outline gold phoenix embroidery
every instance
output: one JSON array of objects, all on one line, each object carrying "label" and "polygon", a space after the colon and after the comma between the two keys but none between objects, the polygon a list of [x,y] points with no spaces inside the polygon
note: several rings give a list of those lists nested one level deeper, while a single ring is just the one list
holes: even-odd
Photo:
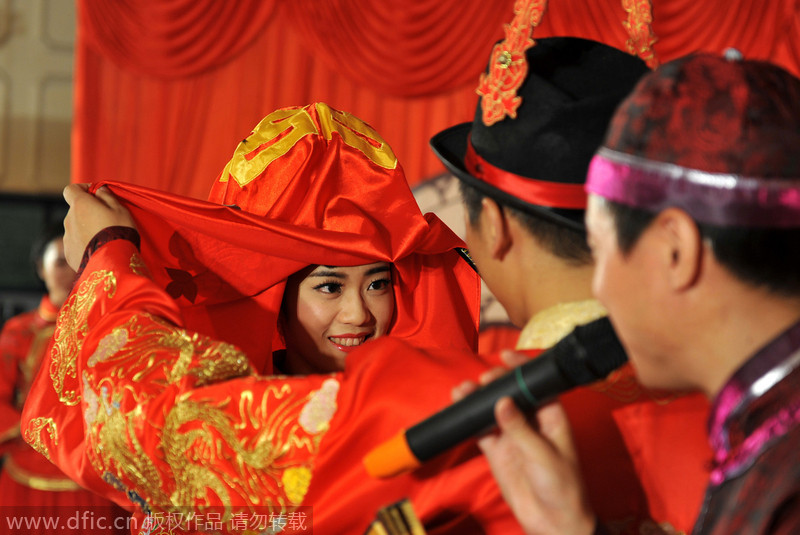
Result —
[{"label": "gold phoenix embroidery", "polygon": [[35,450],[46,457],[49,461],[51,459],[49,449],[42,437],[42,432],[46,430],[53,446],[58,444],[58,433],[57,426],[52,418],[39,417],[34,418],[29,421],[23,436],[24,440]]},{"label": "gold phoenix embroidery", "polygon": [[112,272],[102,270],[91,273],[80,285],[77,290],[63,306],[57,321],[54,343],[51,353],[51,359],[49,371],[54,389],[62,403],[69,406],[74,406],[81,401],[76,387],[68,388],[67,382],[76,382],[76,360],[82,348],[84,338],[88,330],[88,317],[97,298],[97,291],[100,286],[109,298],[113,298],[116,291],[116,278]]},{"label": "gold phoenix embroidery", "polygon": [[187,376],[195,377],[194,385],[198,386],[248,374],[250,370],[249,362],[244,354],[232,345],[212,340],[196,333],[189,333],[159,318],[145,313],[134,317],[102,338],[95,351],[88,359],[87,366],[93,367],[103,362],[113,362],[117,370],[130,374],[129,378],[135,382],[150,381],[162,385],[174,384]]},{"label": "gold phoenix embroidery", "polygon": [[[162,475],[137,438],[136,431],[145,416],[137,408],[125,414],[117,410],[100,410],[94,426],[97,433],[97,443],[92,447],[99,462],[94,466],[102,473],[109,470],[136,490],[155,509],[167,511],[192,504],[200,509],[221,504],[227,506],[264,506],[287,511],[302,503],[312,478],[311,460],[298,464],[285,458],[297,450],[308,450],[304,458],[313,459],[323,434],[308,437],[297,429],[296,414],[308,398],[294,399],[289,388],[273,386],[260,393],[258,403],[252,391],[246,391],[240,400],[239,409],[246,430],[235,424],[233,416],[227,410],[230,400],[197,402],[184,394],[169,411],[161,435],[160,450],[169,472]],[[106,406],[119,405],[120,395],[106,401]]]}]

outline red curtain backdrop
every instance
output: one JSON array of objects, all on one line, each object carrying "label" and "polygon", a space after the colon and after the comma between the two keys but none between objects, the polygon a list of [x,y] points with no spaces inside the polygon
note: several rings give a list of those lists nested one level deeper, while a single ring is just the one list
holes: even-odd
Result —
[{"label": "red curtain backdrop", "polygon": [[[79,0],[72,169],[72,181],[120,180],[205,199],[212,181],[230,157],[236,145],[260,119],[278,107],[322,101],[363,118],[380,132],[394,149],[412,185],[444,171],[426,144],[433,134],[450,125],[472,119],[477,98],[474,91],[479,73],[485,68],[493,41],[502,38],[502,25],[512,19],[514,0],[397,0],[383,3],[372,0],[236,0]],[[773,60],[796,74],[800,73],[800,0],[652,0],[656,57],[663,62],[696,50],[720,51],[732,45],[749,57]],[[628,35],[622,22],[628,18],[620,0],[549,0],[548,9],[533,36],[568,35],[595,39],[625,50]]]}]

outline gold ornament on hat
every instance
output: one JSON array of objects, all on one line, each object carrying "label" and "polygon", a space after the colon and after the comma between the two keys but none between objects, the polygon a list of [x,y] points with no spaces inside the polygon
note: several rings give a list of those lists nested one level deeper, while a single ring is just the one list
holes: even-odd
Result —
[{"label": "gold ornament on hat", "polygon": [[622,7],[628,15],[628,20],[621,22],[630,36],[626,43],[628,51],[642,59],[649,67],[654,69],[659,65],[653,47],[657,39],[652,30],[652,0],[622,0]]},{"label": "gold ornament on hat", "polygon": [[507,117],[516,118],[518,108],[523,100],[516,93],[527,76],[528,66],[526,59],[526,50],[534,46],[535,42],[532,38],[533,28],[539,24],[547,6],[547,0],[516,0],[514,7],[515,15],[511,23],[504,26],[505,38],[494,46],[490,58],[488,73],[481,74],[476,92],[481,95],[482,121],[487,127]]}]

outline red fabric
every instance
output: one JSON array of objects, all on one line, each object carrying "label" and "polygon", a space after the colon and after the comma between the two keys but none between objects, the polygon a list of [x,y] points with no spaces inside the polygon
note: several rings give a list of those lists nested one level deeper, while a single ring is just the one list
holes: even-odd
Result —
[{"label": "red fabric", "polygon": [[652,518],[659,522],[669,521],[670,525],[677,530],[686,533],[690,532],[698,516],[708,482],[712,456],[706,432],[710,406],[708,399],[698,393],[670,399],[668,403],[645,402],[632,404],[615,412],[614,417],[634,461],[637,473],[647,495]]},{"label": "red fabric", "polygon": [[283,294],[285,278],[309,264],[348,266],[384,261],[393,263],[396,310],[389,333],[425,346],[476,350],[480,286],[478,276],[456,250],[464,243],[435,216],[421,214],[395,155],[377,133],[358,119],[320,103],[300,108],[283,108],[264,118],[238,146],[230,162],[211,189],[211,203],[121,184],[107,184],[133,214],[142,239],[142,255],[157,284],[179,303],[187,327],[242,348],[260,372],[271,373],[271,353],[277,349],[277,317]]},{"label": "red fabric", "polygon": [[[0,333],[0,454],[26,454],[28,450],[38,457],[21,439],[18,432],[21,410],[36,371],[44,354],[55,325],[55,317],[57,312],[46,295],[37,309],[20,314],[7,320]],[[60,475],[59,471],[52,466],[42,466],[42,475]]]},{"label": "red fabric", "polygon": [[[206,198],[207,184],[229,158],[229,141],[243,135],[264,114],[278,107],[323,100],[365,119],[384,135],[403,163],[412,185],[444,170],[426,144],[433,134],[457,123],[473,119],[478,76],[486,67],[492,43],[503,36],[502,23],[512,20],[513,0],[414,0],[401,4],[359,1],[309,0],[290,2],[259,1],[233,2],[171,0],[159,9],[142,0],[135,3],[106,0],[79,0],[79,22],[76,61],[71,180],[78,183],[106,179],[135,183],[197,198]],[[717,52],[729,46],[738,47],[747,57],[771,59],[800,75],[800,13],[797,0],[708,0],[653,0],[653,31],[657,39],[654,48],[661,63],[700,49]],[[552,0],[533,37],[564,35],[592,38],[625,50],[628,35],[622,23],[628,19],[620,0]]]},{"label": "red fabric", "polygon": [[233,343],[246,352],[258,370],[269,373],[278,315],[285,280],[289,275],[309,264],[356,265],[382,260],[393,261],[398,277],[395,283],[396,311],[390,333],[402,337],[413,336],[421,342],[473,350],[477,341],[477,312],[479,305],[479,284],[475,273],[454,249],[462,243],[436,216],[419,216],[405,227],[408,233],[394,232],[405,241],[389,242],[385,227],[361,234],[297,227],[204,201],[198,201],[124,184],[105,183],[133,214],[142,237],[142,254],[156,283],[177,301],[187,325],[204,334]]},{"label": "red fabric", "polygon": [[[57,492],[37,490],[17,482],[9,474],[7,470],[1,470],[0,475],[0,535],[18,535],[22,533],[29,535],[50,535],[55,532],[76,535],[100,532],[112,535],[124,535],[132,533],[127,527],[130,515],[124,509],[93,493],[83,489]],[[41,455],[31,450],[32,455],[38,464],[43,464]],[[53,522],[58,522],[59,529],[55,530]],[[21,523],[14,528],[14,521]],[[98,529],[101,524],[103,529]]]},{"label": "red fabric", "polygon": [[362,464],[363,457],[379,444],[452,403],[450,391],[462,381],[474,378],[487,369],[487,365],[470,353],[418,350],[389,337],[372,350],[362,352],[345,371],[338,410],[331,423],[331,429],[323,440],[317,462],[318,467],[307,498],[308,503],[336,503],[335,507],[315,508],[315,525],[335,525],[339,533],[360,533],[365,513],[410,495],[416,512],[424,522],[428,533],[518,533],[522,530],[509,514],[508,507],[500,496],[485,459],[470,441],[430,461],[414,472],[380,481],[370,478]]},{"label": "red fabric", "polygon": [[709,402],[702,394],[682,395],[644,390],[638,383],[631,367],[626,365],[602,382],[572,391],[562,396],[561,400],[569,417],[590,501],[598,515],[615,533],[639,534],[652,520],[657,524],[668,524],[679,533],[690,533],[699,512],[708,480],[711,452],[706,435]]},{"label": "red fabric", "polygon": [[[176,328],[181,314],[177,303],[145,275],[135,247],[127,240],[114,240],[101,247],[91,258],[61,316],[47,373],[41,373],[34,388],[38,395],[25,406],[23,427],[26,437],[83,484],[120,502],[148,503],[154,511],[168,511],[175,505],[194,507],[224,503],[256,507],[281,506],[290,511],[300,504],[313,507],[313,528],[320,533],[362,533],[378,508],[408,495],[431,533],[474,533],[477,525],[488,534],[520,533],[491,476],[488,465],[472,444],[460,447],[414,474],[383,482],[368,477],[360,457],[390,435],[448,404],[451,387],[487,369],[470,351],[442,350],[423,353],[412,345],[425,336],[410,335],[405,342],[389,336],[370,342],[351,354],[344,373],[301,377],[258,377],[242,354],[227,346]],[[58,385],[50,378],[72,360],[58,349],[80,343],[81,351],[74,362],[75,372]],[[59,428],[57,441],[34,426],[43,418],[53,418]],[[74,406],[58,399],[74,389],[81,394],[82,403]],[[471,333],[442,331],[450,337],[471,337]],[[87,330],[62,329],[76,321]]]},{"label": "red fabric", "polygon": [[520,329],[510,324],[496,324],[483,327],[482,325],[479,335],[479,353],[484,355],[495,354],[502,350],[515,348],[520,335]]},{"label": "red fabric", "polygon": [[121,67],[144,75],[171,78],[191,76],[223,64],[242,52],[261,31],[272,15],[276,4],[275,0],[246,0],[233,3],[191,0],[168,0],[155,3],[149,0],[110,0],[98,2],[83,2],[78,10],[80,27],[84,29],[89,43]]},{"label": "red fabric", "polygon": [[[711,452],[706,435],[709,401],[700,394],[684,395],[646,390],[637,382],[632,366],[626,365],[595,384],[574,389],[559,398],[568,416],[589,500],[595,512],[611,534],[637,535],[655,529],[652,524],[669,525],[680,533],[690,533],[698,514],[708,480]],[[538,350],[525,350],[535,357]]]},{"label": "red fabric", "polygon": [[[173,507],[231,504],[248,508],[313,506],[314,526],[320,533],[362,532],[379,508],[408,492],[428,524],[454,534],[478,524],[495,533],[513,532],[515,522],[475,447],[460,448],[442,462],[459,466],[430,477],[383,482],[368,479],[359,457],[391,433],[447,404],[452,386],[486,368],[476,357],[479,278],[455,249],[463,244],[437,217],[421,215],[394,154],[377,133],[358,119],[320,104],[280,110],[266,117],[239,146],[205,202],[124,184],[105,183],[133,215],[141,236],[141,253],[129,240],[112,240],[95,250],[59,318],[47,371],[38,375],[34,397],[25,407],[24,437],[81,483],[123,504],[131,502],[156,511],[174,511]],[[273,350],[280,348],[276,325],[286,277],[308,264],[357,265],[383,260],[392,263],[396,311],[388,334],[399,339],[373,340],[348,356],[345,373],[291,378],[269,376]],[[464,486],[475,492],[465,501]]]}]

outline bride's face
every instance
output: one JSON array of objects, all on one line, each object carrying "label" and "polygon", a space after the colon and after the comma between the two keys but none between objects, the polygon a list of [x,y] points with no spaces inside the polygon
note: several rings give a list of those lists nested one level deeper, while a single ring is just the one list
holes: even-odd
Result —
[{"label": "bride's face", "polygon": [[284,300],[285,309],[284,332],[287,347],[286,368],[289,373],[317,373],[343,370],[347,354],[367,341],[387,334],[394,312],[394,297],[391,264],[383,262],[351,267],[311,266],[293,275],[287,282]]}]

